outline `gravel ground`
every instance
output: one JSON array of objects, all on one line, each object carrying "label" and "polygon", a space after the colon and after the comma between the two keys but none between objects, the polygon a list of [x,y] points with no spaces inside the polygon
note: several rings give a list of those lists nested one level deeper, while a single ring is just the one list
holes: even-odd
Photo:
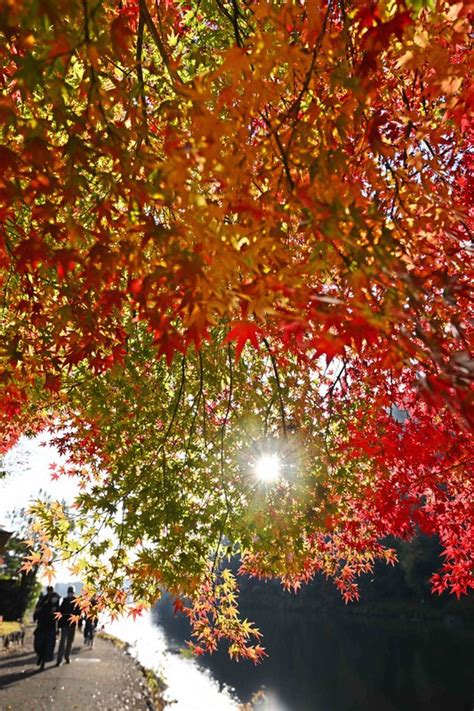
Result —
[{"label": "gravel ground", "polygon": [[154,707],[148,687],[142,671],[134,659],[105,639],[96,638],[92,650],[82,645],[82,634],[77,632],[71,656],[71,663],[56,667],[54,662],[48,663],[42,672],[36,665],[36,656],[33,651],[33,627],[27,629],[24,646],[0,655],[0,711],[43,711],[70,711],[74,709],[105,711],[152,711]]}]

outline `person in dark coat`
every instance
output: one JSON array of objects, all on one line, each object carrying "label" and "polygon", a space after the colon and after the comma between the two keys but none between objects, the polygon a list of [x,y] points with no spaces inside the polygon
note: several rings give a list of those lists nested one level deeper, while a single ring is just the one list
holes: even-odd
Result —
[{"label": "person in dark coat", "polygon": [[64,598],[59,609],[61,616],[58,623],[59,629],[61,634],[56,665],[58,666],[61,664],[64,657],[67,664],[70,664],[70,654],[76,630],[77,622],[71,620],[71,616],[75,616],[80,617],[81,611],[75,600],[75,593],[74,588],[70,586],[67,592],[67,597]]},{"label": "person in dark coat", "polygon": [[34,649],[37,655],[37,663],[43,671],[46,662],[53,661],[57,629],[56,613],[59,611],[59,595],[55,592],[53,588],[49,587],[46,594],[41,597],[35,609],[34,618],[37,624],[34,634]]},{"label": "person in dark coat", "polygon": [[53,593],[54,591],[54,587],[52,586],[47,586],[46,591],[45,593],[40,593],[38,600],[35,607],[36,608],[41,604],[44,599],[46,599],[47,595]]}]

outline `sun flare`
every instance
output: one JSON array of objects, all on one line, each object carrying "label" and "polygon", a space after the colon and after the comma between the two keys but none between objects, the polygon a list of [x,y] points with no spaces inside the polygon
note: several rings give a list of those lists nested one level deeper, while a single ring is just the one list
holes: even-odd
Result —
[{"label": "sun flare", "polygon": [[277,454],[263,454],[255,461],[255,474],[260,481],[269,483],[277,480],[280,476],[280,460]]}]

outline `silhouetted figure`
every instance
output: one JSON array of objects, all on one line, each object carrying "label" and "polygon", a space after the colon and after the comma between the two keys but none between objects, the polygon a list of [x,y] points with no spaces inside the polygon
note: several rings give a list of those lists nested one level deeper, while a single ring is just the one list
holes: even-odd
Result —
[{"label": "silhouetted figure", "polygon": [[46,600],[47,596],[53,593],[54,593],[54,587],[50,585],[48,586],[47,587],[45,593],[41,592],[39,596],[35,607],[35,611],[41,604],[44,600]]},{"label": "silhouetted figure", "polygon": [[34,649],[37,655],[37,664],[43,669],[46,662],[53,661],[57,627],[56,614],[59,609],[59,596],[50,585],[45,595],[41,596],[36,606],[33,619],[38,623],[34,633]]},{"label": "silhouetted figure", "polygon": [[98,618],[86,618],[84,626],[84,644],[91,648],[93,647],[94,637],[98,622]]},{"label": "silhouetted figure", "polygon": [[61,616],[58,623],[61,636],[59,646],[57,660],[57,666],[61,665],[63,657],[68,665],[70,662],[70,654],[76,630],[77,622],[71,622],[71,616],[74,615],[80,616],[81,611],[75,600],[75,590],[71,585],[67,592],[67,597],[64,598],[59,609]]}]

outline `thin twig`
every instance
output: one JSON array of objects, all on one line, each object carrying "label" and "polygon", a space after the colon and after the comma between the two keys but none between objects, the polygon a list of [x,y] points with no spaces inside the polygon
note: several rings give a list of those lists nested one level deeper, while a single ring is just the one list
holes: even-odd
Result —
[{"label": "thin twig", "polygon": [[219,555],[226,526],[230,511],[230,503],[228,494],[224,468],[225,462],[224,456],[225,452],[224,447],[226,429],[231,409],[233,393],[233,368],[230,344],[228,344],[229,382],[229,388],[227,406],[226,412],[220,430],[220,471],[221,481],[226,507],[226,511],[220,532],[219,539],[214,557],[213,564],[211,570],[211,576],[214,573]]},{"label": "thin twig", "polygon": [[272,351],[269,343],[267,339],[263,337],[263,342],[269,354],[271,361],[277,387],[282,425],[283,433],[285,438],[287,437],[287,433],[285,411],[284,403],[283,399],[282,388],[277,365],[276,360]]},{"label": "thin twig", "polygon": [[181,371],[181,376],[180,383],[174,407],[171,419],[165,434],[158,450],[158,452],[162,450],[165,446],[167,440],[171,432],[178,410],[181,398],[184,389],[186,374],[186,357],[183,353]]},{"label": "thin twig", "polygon": [[198,354],[199,360],[199,364],[200,368],[199,373],[199,388],[195,400],[193,404],[193,416],[189,433],[188,440],[185,452],[185,461],[183,467],[185,466],[188,460],[188,455],[191,444],[193,433],[194,435],[195,426],[199,410],[200,402],[203,394],[204,382],[204,376],[202,356],[200,350]]},{"label": "thin twig", "polygon": [[146,101],[144,79],[142,62],[143,40],[145,21],[141,8],[139,11],[139,17],[137,35],[136,55],[137,67],[136,66],[140,94],[142,106],[143,122],[145,130],[146,141],[148,142],[148,121]]}]

